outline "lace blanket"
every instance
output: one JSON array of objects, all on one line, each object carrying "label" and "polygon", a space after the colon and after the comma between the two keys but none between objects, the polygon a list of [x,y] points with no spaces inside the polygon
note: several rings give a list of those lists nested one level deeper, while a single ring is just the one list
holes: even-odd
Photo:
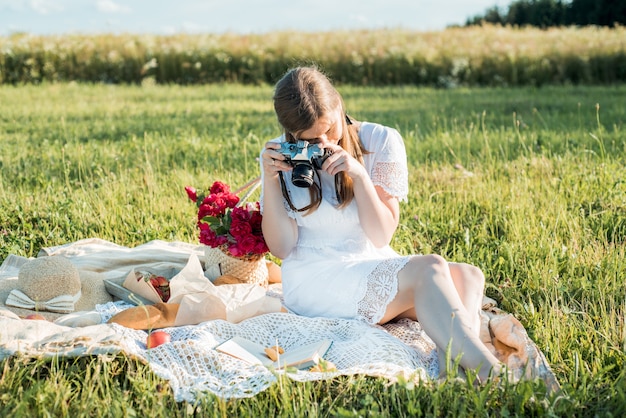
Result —
[{"label": "lace blanket", "polygon": [[[158,376],[168,380],[177,401],[192,401],[207,391],[224,398],[238,398],[254,396],[276,382],[278,373],[287,373],[290,378],[299,381],[326,379],[338,375],[360,374],[387,378],[393,381],[399,377],[416,381],[437,377],[439,368],[435,345],[416,321],[404,320],[382,326],[371,326],[356,320],[308,318],[282,313],[273,313],[256,316],[237,323],[220,320],[207,321],[198,325],[167,328],[172,337],[171,343],[147,350],[145,345],[147,333],[106,322],[110,317],[132,305],[120,301],[96,306],[103,323],[73,328],[45,321],[21,320],[0,311],[0,360],[17,353],[30,356],[74,356],[125,353],[144,360]],[[151,242],[131,249],[98,240],[83,240],[63,246],[47,249],[43,255],[63,254],[83,268],[110,273],[110,277],[127,273],[130,268],[140,265],[144,268],[153,265],[182,268],[189,254],[200,251],[196,246],[178,243]],[[550,390],[558,390],[558,384],[543,354],[530,339],[522,325],[511,315],[498,310],[492,302],[483,309],[483,340],[498,357],[509,365],[516,377],[539,378],[544,380]],[[270,346],[277,343],[287,349],[323,339],[332,339],[333,343],[325,358],[337,367],[336,371],[328,373],[301,371],[271,371],[259,365],[251,365],[214,349],[220,343],[236,335]],[[0,281],[4,278],[0,267]]]}]

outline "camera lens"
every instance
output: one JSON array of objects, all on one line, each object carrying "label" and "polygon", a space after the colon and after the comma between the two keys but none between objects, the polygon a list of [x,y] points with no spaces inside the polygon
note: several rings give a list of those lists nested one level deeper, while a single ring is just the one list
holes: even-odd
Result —
[{"label": "camera lens", "polygon": [[313,172],[313,167],[307,162],[302,162],[294,165],[292,172],[292,176],[291,180],[294,185],[298,187],[304,188],[308,188],[312,186],[314,181]]}]

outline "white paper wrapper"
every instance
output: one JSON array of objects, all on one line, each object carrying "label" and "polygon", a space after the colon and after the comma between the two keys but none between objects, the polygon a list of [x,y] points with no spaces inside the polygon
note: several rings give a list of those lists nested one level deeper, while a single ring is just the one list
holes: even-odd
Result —
[{"label": "white paper wrapper", "polygon": [[224,319],[230,322],[239,322],[247,318],[265,313],[278,312],[282,309],[280,300],[267,296],[265,288],[256,284],[237,284],[216,286],[206,277],[201,264],[197,256],[192,254],[184,268],[170,280],[170,298],[168,303],[180,303],[175,325],[190,325],[216,319]]},{"label": "white paper wrapper", "polygon": [[161,298],[157,292],[151,284],[142,279],[138,281],[136,275],[135,269],[132,269],[124,281],[122,286],[127,289],[149,300],[154,303],[162,302]]}]

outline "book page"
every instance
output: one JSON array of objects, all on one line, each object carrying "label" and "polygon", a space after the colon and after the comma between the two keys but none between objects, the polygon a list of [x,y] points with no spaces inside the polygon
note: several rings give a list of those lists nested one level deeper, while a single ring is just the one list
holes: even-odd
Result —
[{"label": "book page", "polygon": [[273,365],[278,369],[286,367],[295,367],[301,369],[305,369],[313,366],[319,363],[319,361],[326,353],[332,344],[332,340],[323,340],[292,349],[279,356],[279,358]]},{"label": "book page", "polygon": [[216,350],[235,357],[252,364],[260,364],[267,367],[272,366],[277,369],[287,367],[308,368],[318,363],[328,350],[332,344],[332,340],[324,340],[317,342],[294,348],[280,355],[278,361],[274,362],[265,354],[265,347],[259,344],[241,337],[236,336],[228,340],[217,346]]},{"label": "book page", "polygon": [[240,359],[252,364],[261,364],[267,366],[272,365],[272,360],[267,357],[264,351],[264,347],[247,339],[236,336],[215,347],[217,350]]}]

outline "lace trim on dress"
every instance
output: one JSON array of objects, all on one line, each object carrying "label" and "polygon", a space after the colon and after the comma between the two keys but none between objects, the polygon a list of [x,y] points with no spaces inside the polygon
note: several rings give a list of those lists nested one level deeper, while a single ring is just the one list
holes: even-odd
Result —
[{"label": "lace trim on dress", "polygon": [[386,192],[402,201],[406,201],[408,193],[408,182],[406,173],[401,164],[394,162],[377,162],[374,167],[371,178],[374,185],[381,186]]},{"label": "lace trim on dress", "polygon": [[357,304],[357,314],[359,319],[371,324],[377,324],[382,318],[388,305],[395,297],[397,293],[398,282],[397,277],[398,272],[404,267],[409,260],[409,257],[396,257],[379,262],[378,266],[367,276],[367,287],[365,295],[361,301]]},{"label": "lace trim on dress", "polygon": [[[284,195],[283,196],[283,204],[288,216],[293,219],[296,219],[297,213],[297,212],[292,209]],[[291,193],[287,187],[286,190],[287,195],[288,193],[289,199],[293,199]]]},{"label": "lace trim on dress", "polygon": [[288,204],[287,200],[283,198],[283,200],[284,206],[288,216],[293,219],[297,218],[296,217],[296,212],[292,210]]}]

